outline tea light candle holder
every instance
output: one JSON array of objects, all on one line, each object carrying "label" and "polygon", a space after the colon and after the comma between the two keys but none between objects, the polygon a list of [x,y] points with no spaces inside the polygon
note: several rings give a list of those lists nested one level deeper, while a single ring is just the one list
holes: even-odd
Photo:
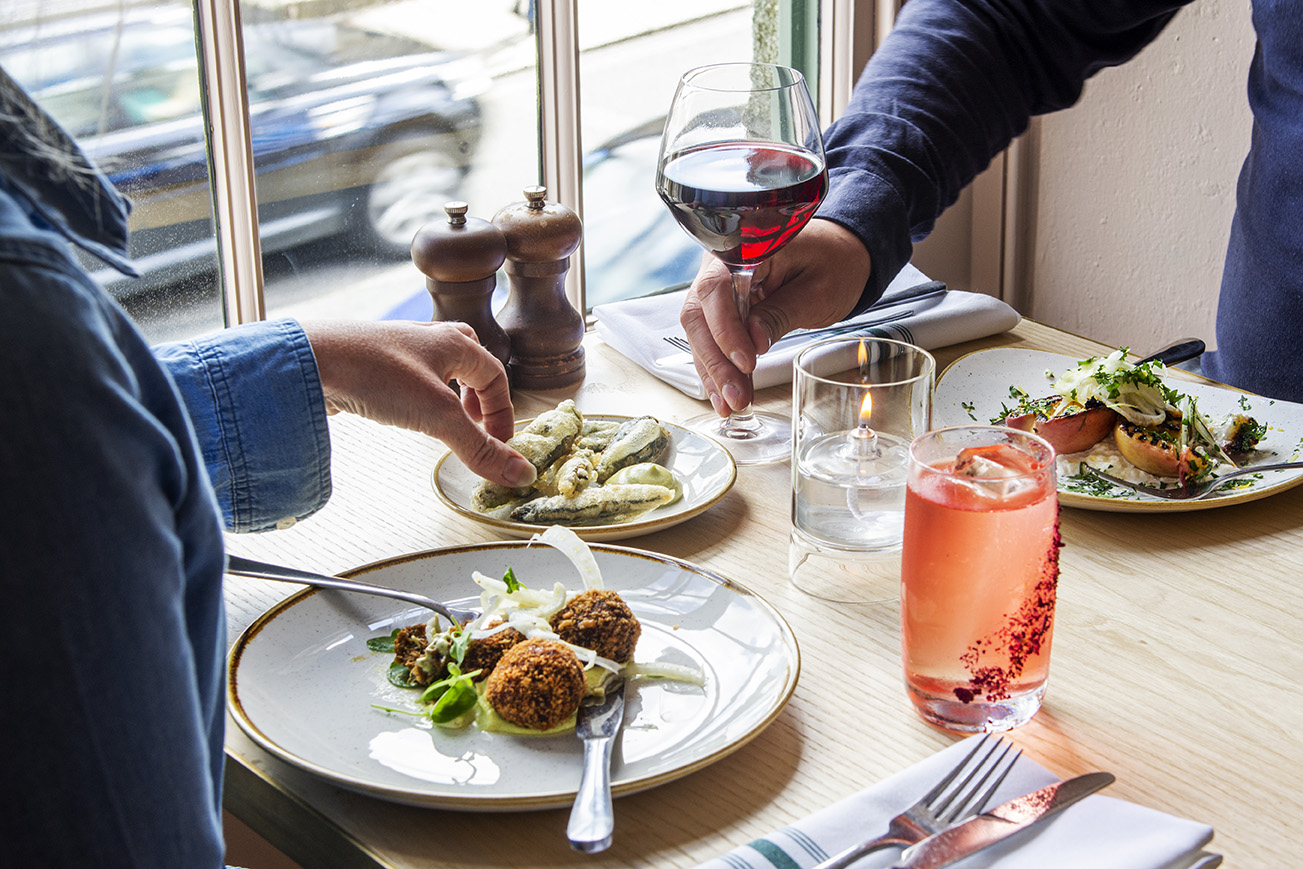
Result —
[{"label": "tea light candle holder", "polygon": [[905,342],[875,338],[837,337],[812,345],[796,356],[794,377],[793,518],[790,567],[793,581],[804,590],[829,599],[849,602],[894,599],[903,524],[904,489],[909,442],[930,426],[935,363],[929,353]]}]

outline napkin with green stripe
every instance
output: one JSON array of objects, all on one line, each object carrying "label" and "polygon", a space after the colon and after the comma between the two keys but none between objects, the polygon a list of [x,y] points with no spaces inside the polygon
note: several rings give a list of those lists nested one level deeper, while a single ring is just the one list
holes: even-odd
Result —
[{"label": "napkin with green stripe", "polygon": [[[1215,856],[1204,850],[1214,835],[1210,826],[1101,794],[1092,795],[1054,817],[955,864],[956,869],[1046,869],[1192,869],[1213,863]],[[892,777],[771,834],[741,846],[705,864],[705,869],[808,869],[862,840],[884,833],[890,819],[913,804],[971,750],[974,737],[956,743]],[[991,802],[993,806],[1058,780],[1056,776],[1024,755],[1019,759]],[[901,848],[888,848],[860,859],[855,869],[886,869],[900,858]]]}]

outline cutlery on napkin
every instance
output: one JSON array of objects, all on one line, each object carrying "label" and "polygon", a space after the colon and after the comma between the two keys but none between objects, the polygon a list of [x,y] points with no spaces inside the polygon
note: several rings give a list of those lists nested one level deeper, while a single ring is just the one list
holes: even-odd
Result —
[{"label": "cutlery on napkin", "polygon": [[[915,267],[907,265],[890,284],[879,302],[856,317],[837,325],[849,330],[840,334],[859,334],[903,340],[930,349],[970,340],[1012,329],[1020,320],[1019,314],[1001,300],[978,293],[959,291],[938,292],[937,286]],[[687,290],[601,305],[594,309],[599,335],[610,345],[646,369],[650,373],[695,398],[703,399],[707,396],[688,353],[681,356],[676,364],[667,364],[665,336],[684,336],[678,316]],[[753,381],[757,390],[792,381],[792,361],[801,348],[822,336],[816,332],[801,340],[785,337],[758,359]],[[894,312],[889,306],[907,302],[914,313],[893,322],[854,328],[855,323],[869,324]]]},{"label": "cutlery on napkin", "polygon": [[[1202,850],[1213,837],[1212,827],[1118,799],[1096,794],[1081,801],[1068,812],[952,865],[958,869],[997,867],[1001,869],[1099,869],[1173,869],[1208,865],[1215,857]],[[970,740],[961,740],[898,774],[751,843],[739,847],[705,864],[705,869],[773,869],[776,865],[810,867],[856,843],[871,828],[885,827],[889,819],[910,805],[973,747]],[[1058,778],[1023,754],[992,799],[1001,803],[1054,782]],[[893,849],[865,856],[856,867],[885,869],[901,859],[901,851]]]},{"label": "cutlery on napkin", "polygon": [[933,835],[905,850],[900,861],[893,865],[892,869],[943,869],[1050,818],[1088,796],[1113,783],[1115,779],[1110,773],[1094,772],[1051,784],[1014,799]]}]

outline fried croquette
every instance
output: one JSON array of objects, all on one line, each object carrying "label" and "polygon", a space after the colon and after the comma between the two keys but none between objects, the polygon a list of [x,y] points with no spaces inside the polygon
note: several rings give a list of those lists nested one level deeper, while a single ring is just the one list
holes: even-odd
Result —
[{"label": "fried croquette", "polygon": [[[432,655],[422,663],[428,647],[428,640],[424,624],[417,624],[400,630],[395,639],[395,660],[408,667],[412,681],[420,685],[427,685],[444,678],[448,675],[447,657]],[[524,635],[514,628],[508,627],[485,636],[473,638],[468,644],[460,668],[461,672],[468,673],[479,670],[479,674],[473,678],[476,682],[486,680],[508,649],[524,640]],[[502,623],[497,621],[492,627]]]},{"label": "fried croquette", "polygon": [[506,651],[525,640],[524,635],[514,628],[508,627],[485,636],[472,638],[468,646],[460,668],[463,673],[468,673],[478,669],[482,672],[474,680],[481,681],[489,677],[500,661]]},{"label": "fried croquette", "polygon": [[586,691],[586,681],[583,669],[575,653],[563,643],[551,640],[529,639],[512,646],[501,658],[486,683],[484,697],[498,715],[510,723],[536,730],[549,730],[561,724],[576,711]]},{"label": "fried croquette", "polygon": [[433,679],[417,662],[424,655],[428,642],[425,622],[400,629],[395,637],[395,662],[407,667],[412,681],[421,685],[429,684]]},{"label": "fried croquette", "polygon": [[618,593],[608,590],[590,589],[575,596],[550,619],[550,625],[555,633],[564,640],[575,645],[594,650],[597,654],[620,663],[627,663],[632,660],[641,629],[640,623]]}]

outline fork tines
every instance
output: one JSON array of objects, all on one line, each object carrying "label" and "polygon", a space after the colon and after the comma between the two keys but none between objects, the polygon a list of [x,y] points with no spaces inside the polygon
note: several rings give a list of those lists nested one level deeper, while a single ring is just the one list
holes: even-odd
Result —
[{"label": "fork tines", "polygon": [[[997,735],[988,733],[981,739],[964,760],[934,787],[924,799],[935,806],[934,813],[937,818],[947,824],[961,818],[980,813],[990,798],[1008,774],[1021,754],[1021,750]],[[942,797],[949,785],[962,773],[964,777],[956,787],[938,803],[933,802]],[[974,785],[970,783],[974,776],[980,776]]]}]

